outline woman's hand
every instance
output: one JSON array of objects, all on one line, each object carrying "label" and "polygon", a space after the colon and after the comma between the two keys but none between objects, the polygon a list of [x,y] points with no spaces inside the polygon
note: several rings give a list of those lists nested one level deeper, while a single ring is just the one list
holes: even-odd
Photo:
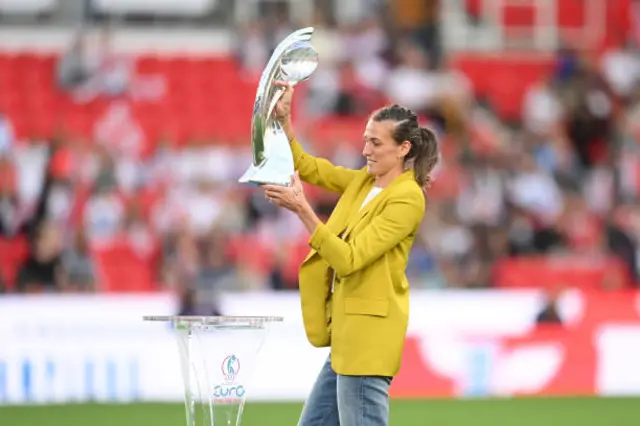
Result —
[{"label": "woman's hand", "polygon": [[291,185],[286,187],[271,185],[261,185],[265,192],[266,198],[272,203],[296,213],[309,233],[312,235],[316,228],[321,222],[308,202],[304,194],[303,187],[297,170],[291,179]]},{"label": "woman's hand", "polygon": [[296,171],[292,177],[290,186],[262,185],[263,190],[264,188],[266,199],[280,207],[283,207],[297,214],[301,213],[308,205],[304,192],[302,184],[299,177],[299,173]]},{"label": "woman's hand", "polygon": [[275,81],[274,84],[279,88],[284,90],[284,92],[277,103],[275,109],[275,115],[279,122],[283,125],[289,122],[291,118],[291,107],[294,90],[293,86],[289,83],[284,81]]}]

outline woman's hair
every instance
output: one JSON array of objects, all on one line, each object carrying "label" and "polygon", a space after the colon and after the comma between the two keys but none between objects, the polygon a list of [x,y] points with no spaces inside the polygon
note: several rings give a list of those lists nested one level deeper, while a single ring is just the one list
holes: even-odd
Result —
[{"label": "woman's hair", "polygon": [[396,122],[392,136],[397,144],[401,144],[405,141],[409,141],[411,145],[411,149],[405,157],[405,164],[412,164],[417,182],[422,188],[428,187],[431,179],[431,173],[438,161],[439,156],[438,151],[438,143],[434,132],[428,128],[420,127],[417,115],[410,110],[395,104],[378,110],[372,115],[372,119],[377,122],[384,121],[391,121]]}]

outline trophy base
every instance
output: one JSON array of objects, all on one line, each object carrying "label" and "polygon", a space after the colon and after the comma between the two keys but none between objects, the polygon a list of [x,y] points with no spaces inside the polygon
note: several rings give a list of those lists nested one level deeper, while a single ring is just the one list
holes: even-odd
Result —
[{"label": "trophy base", "polygon": [[252,166],[237,182],[247,184],[253,186],[271,185],[280,186],[291,186],[291,178],[270,179],[268,178],[262,179],[258,176],[256,176],[259,169]]},{"label": "trophy base", "polygon": [[267,159],[260,165],[256,166],[252,164],[249,168],[238,181],[239,182],[256,186],[265,185],[290,186],[294,171],[294,164],[293,157],[287,136],[284,133],[280,128],[275,128],[267,131],[264,138],[268,151]]}]

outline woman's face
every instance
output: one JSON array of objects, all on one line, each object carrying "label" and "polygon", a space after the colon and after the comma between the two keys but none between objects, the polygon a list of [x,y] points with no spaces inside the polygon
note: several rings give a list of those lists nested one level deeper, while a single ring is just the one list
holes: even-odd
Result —
[{"label": "woman's face", "polygon": [[409,151],[410,147],[410,143],[406,141],[398,145],[393,138],[394,127],[396,123],[388,120],[384,121],[377,121],[369,120],[366,126],[364,134],[364,146],[362,154],[367,159],[367,171],[371,174],[377,176],[381,176],[386,174],[390,171],[397,168],[403,170],[403,158]]}]

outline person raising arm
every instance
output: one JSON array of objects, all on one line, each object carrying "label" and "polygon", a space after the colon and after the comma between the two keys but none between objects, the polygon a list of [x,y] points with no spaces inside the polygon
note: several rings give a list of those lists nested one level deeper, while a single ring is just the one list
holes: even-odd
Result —
[{"label": "person raising arm", "polygon": [[[359,171],[333,166],[329,161],[307,155],[296,141],[290,116],[293,89],[285,85],[285,93],[276,107],[276,114],[291,143],[296,171],[288,187],[269,185],[262,186],[268,200],[295,213],[308,231],[310,251],[299,270],[299,282],[303,322],[308,340],[316,347],[331,347],[330,355],[320,372],[300,417],[298,426],[387,426],[389,416],[389,385],[399,369],[409,318],[409,284],[405,273],[410,250],[426,209],[425,191],[439,157],[435,134],[429,129],[420,127],[416,114],[398,105],[387,106],[372,113],[364,129],[362,153],[368,164]],[[301,180],[342,194],[327,222],[323,223],[316,215],[305,196]]]}]

